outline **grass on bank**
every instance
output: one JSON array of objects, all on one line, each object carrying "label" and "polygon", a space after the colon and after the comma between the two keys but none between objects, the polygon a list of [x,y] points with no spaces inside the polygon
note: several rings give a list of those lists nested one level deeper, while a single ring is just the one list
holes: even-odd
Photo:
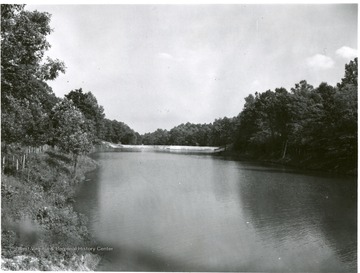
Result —
[{"label": "grass on bank", "polygon": [[1,269],[3,270],[94,270],[100,258],[88,251],[80,250],[77,247],[83,247],[93,243],[86,226],[87,218],[73,210],[73,199],[80,183],[84,180],[85,173],[95,168],[97,163],[85,156],[80,158],[76,174],[74,177],[72,160],[69,156],[49,149],[47,152],[28,155],[26,167],[17,171],[13,168],[7,167],[3,169],[1,180],[2,208],[2,219],[1,226],[2,238],[1,242],[2,248],[2,260]]}]

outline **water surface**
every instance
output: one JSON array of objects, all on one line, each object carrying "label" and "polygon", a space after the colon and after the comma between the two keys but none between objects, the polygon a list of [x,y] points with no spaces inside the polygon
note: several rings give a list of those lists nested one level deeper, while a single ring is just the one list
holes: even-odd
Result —
[{"label": "water surface", "polygon": [[356,271],[357,259],[357,217],[356,206],[357,192],[355,179],[298,172],[288,168],[227,160],[212,156],[146,152],[120,152],[116,153],[99,153],[94,156],[102,167],[89,175],[89,181],[83,186],[78,199],[77,208],[89,216],[90,229],[99,246],[112,247],[113,251],[102,251],[103,259],[98,269],[102,271],[236,271],[257,272],[261,271],[294,272],[335,272]]}]

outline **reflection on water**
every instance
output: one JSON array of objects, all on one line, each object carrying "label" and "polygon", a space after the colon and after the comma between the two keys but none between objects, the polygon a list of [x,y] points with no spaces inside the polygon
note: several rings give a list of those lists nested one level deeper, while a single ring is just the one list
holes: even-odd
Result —
[{"label": "reflection on water", "polygon": [[[251,170],[248,174],[253,183],[239,183],[239,192],[242,203],[241,207],[254,227],[264,244],[272,247],[284,264],[286,271],[317,271],[330,272],[356,271],[356,225],[357,221],[356,202],[356,185],[342,179],[332,179],[316,176],[297,174],[290,175],[285,172],[268,172],[265,179],[263,175],[256,170]],[[267,181],[272,181],[271,185]]]},{"label": "reflection on water", "polygon": [[347,178],[335,178],[295,172],[286,168],[278,168],[220,159],[209,156],[151,153],[100,153],[96,155],[101,167],[98,171],[89,175],[90,182],[85,185],[78,199],[78,209],[86,213],[91,221],[90,229],[100,245],[113,247],[114,251],[106,253],[98,269],[104,271],[224,271],[333,272],[356,271],[357,258],[356,249],[356,201],[357,195],[355,182]]}]

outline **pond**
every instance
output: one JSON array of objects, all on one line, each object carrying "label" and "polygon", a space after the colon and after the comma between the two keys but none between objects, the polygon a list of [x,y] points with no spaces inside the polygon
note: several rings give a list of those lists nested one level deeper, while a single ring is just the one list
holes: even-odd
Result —
[{"label": "pond", "polygon": [[94,154],[101,167],[88,175],[88,180],[82,187],[77,200],[77,209],[89,217],[89,228],[96,240],[103,258],[97,270],[102,271],[208,271],[285,272],[356,272],[357,262],[357,189],[356,178],[302,172],[289,168],[223,159],[219,156],[179,154],[154,152],[105,152]]}]

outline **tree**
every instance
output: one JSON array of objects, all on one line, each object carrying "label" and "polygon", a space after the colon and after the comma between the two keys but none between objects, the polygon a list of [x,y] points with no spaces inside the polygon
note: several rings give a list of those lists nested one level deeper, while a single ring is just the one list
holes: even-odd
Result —
[{"label": "tree", "polygon": [[74,105],[81,111],[86,119],[87,126],[89,132],[93,132],[93,133],[96,138],[94,141],[95,142],[104,137],[103,134],[104,134],[103,121],[105,116],[104,113],[104,108],[98,104],[97,100],[91,92],[83,93],[82,88],[69,92],[65,97],[73,101]]},{"label": "tree", "polygon": [[228,144],[229,144],[233,142],[234,135],[235,131],[235,118],[229,118],[225,117],[221,119],[216,119],[213,123],[211,127],[210,137],[210,141],[211,145],[218,146],[225,146],[225,149]]},{"label": "tree", "polygon": [[56,78],[59,72],[65,72],[65,65],[60,61],[49,58],[43,64],[43,58],[45,51],[49,49],[50,45],[45,37],[51,33],[50,22],[50,14],[46,12],[30,11],[24,10],[25,5],[1,5],[1,43],[2,49],[1,53],[2,83],[14,93],[22,90],[16,90],[13,79],[20,79],[24,76],[27,80],[34,77],[40,80],[52,80]]},{"label": "tree", "polygon": [[291,102],[290,109],[292,117],[291,124],[291,141],[293,146],[297,147],[298,154],[303,158],[307,157],[310,159],[317,154],[321,154],[322,152],[320,146],[315,143],[319,140],[319,137],[315,131],[322,127],[323,107],[322,98],[320,94],[315,90],[313,86],[309,84],[305,81],[301,81],[299,84],[295,84],[295,88],[291,88]]},{"label": "tree", "polygon": [[268,90],[262,93],[256,93],[255,96],[251,95],[247,97],[244,109],[235,122],[237,124],[235,146],[238,149],[249,151],[251,150],[254,154],[269,155],[285,158],[289,141],[291,119],[292,117],[290,109],[291,100],[290,95],[285,88],[276,88],[275,91]]},{"label": "tree", "polygon": [[338,83],[337,86],[340,90],[341,89],[347,86],[346,85],[350,84],[357,87],[358,85],[358,58],[356,58],[352,61],[350,61],[350,63],[345,65],[345,75],[341,82],[342,83]]},{"label": "tree", "polygon": [[336,152],[336,156],[338,159],[338,168],[357,170],[358,130],[358,76],[358,67],[357,58],[356,58],[345,66],[345,76],[339,85],[338,83],[338,91],[335,93],[334,100],[336,107],[334,112],[337,117],[337,122],[335,123],[336,129],[336,134],[333,134],[334,142],[337,146]]},{"label": "tree", "polygon": [[60,148],[61,151],[72,154],[74,163],[74,175],[76,174],[76,170],[78,158],[78,156],[82,154],[87,153],[91,150],[92,146],[91,140],[92,138],[91,134],[87,131],[85,118],[81,111],[76,108],[72,101],[71,101],[66,98],[60,102],[56,104],[52,110],[51,117],[53,129],[53,143]]},{"label": "tree", "polygon": [[124,123],[116,120],[110,120],[105,118],[103,124],[103,138],[101,139],[111,142],[115,143],[130,144],[136,144],[137,142],[137,133]]},{"label": "tree", "polygon": [[44,12],[32,11],[26,11],[23,5],[1,5],[1,93],[2,97],[1,102],[1,117],[4,122],[1,127],[4,133],[2,140],[8,143],[18,143],[32,145],[39,145],[46,142],[46,127],[50,110],[56,104],[56,98],[51,89],[44,81],[56,79],[59,72],[65,72],[65,66],[61,61],[48,58],[44,62],[43,57],[45,52],[50,46],[46,39],[47,35],[51,34],[50,24],[50,14]]},{"label": "tree", "polygon": [[255,97],[251,94],[245,98],[245,102],[243,110],[239,114],[236,119],[237,124],[235,134],[235,148],[241,152],[246,153],[250,148],[251,144],[250,139],[253,134],[257,131],[257,127],[254,121],[256,120],[257,116],[257,112],[255,108]]},{"label": "tree", "polygon": [[161,129],[157,129],[155,132],[151,133],[147,133],[143,135],[143,144],[148,145],[167,145],[169,141],[169,132],[166,130]]},{"label": "tree", "polygon": [[169,131],[169,143],[172,145],[187,145],[186,137],[187,133],[186,131],[185,124],[181,124],[173,128]]}]

